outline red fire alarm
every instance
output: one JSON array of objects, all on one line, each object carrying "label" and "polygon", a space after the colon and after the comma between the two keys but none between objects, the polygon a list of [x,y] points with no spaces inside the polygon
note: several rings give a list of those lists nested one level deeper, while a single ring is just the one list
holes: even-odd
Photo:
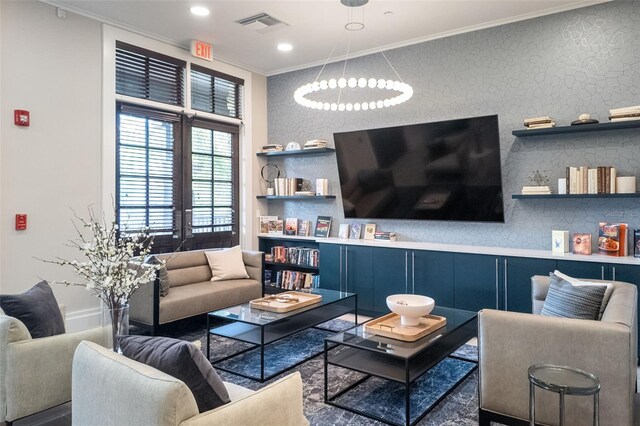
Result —
[{"label": "red fire alarm", "polygon": [[21,126],[28,127],[30,123],[29,112],[30,111],[24,110],[14,110],[14,124],[17,126]]},{"label": "red fire alarm", "polygon": [[26,230],[27,228],[27,214],[16,214],[15,217],[15,229],[18,230]]}]

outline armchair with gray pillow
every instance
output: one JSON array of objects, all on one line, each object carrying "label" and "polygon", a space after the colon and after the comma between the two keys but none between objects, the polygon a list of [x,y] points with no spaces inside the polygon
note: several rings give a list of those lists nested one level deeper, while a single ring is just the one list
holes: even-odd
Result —
[{"label": "armchair with gray pillow", "polygon": [[[543,363],[570,366],[595,374],[601,381],[599,416],[601,426],[614,426],[632,425],[637,371],[637,289],[635,285],[622,282],[613,282],[613,290],[600,320],[590,320],[552,317],[539,315],[549,290],[549,277],[535,275],[532,279],[532,314],[501,311],[486,309],[480,312],[478,318],[479,370],[479,416],[481,425],[489,425],[490,420],[508,424],[528,424],[529,385],[527,371],[530,365]],[[583,397],[571,397],[566,400],[566,418],[576,425],[592,424],[593,399]],[[558,417],[558,394],[542,391],[536,393],[536,421],[546,424],[556,424]]]}]

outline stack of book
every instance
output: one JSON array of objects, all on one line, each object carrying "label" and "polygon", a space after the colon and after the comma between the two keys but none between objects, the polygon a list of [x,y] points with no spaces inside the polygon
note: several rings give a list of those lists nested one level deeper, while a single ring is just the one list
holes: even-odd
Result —
[{"label": "stack of book", "polygon": [[327,146],[327,141],[323,139],[314,139],[312,140],[306,141],[304,145],[304,149],[311,149],[326,148]]},{"label": "stack of book", "polygon": [[616,186],[617,168],[609,166],[600,166],[593,168],[586,166],[578,167],[566,167],[566,194],[608,194],[616,193]]},{"label": "stack of book", "polygon": [[374,239],[376,240],[391,241],[395,241],[397,240],[396,233],[392,232],[388,232],[376,231],[374,235]]},{"label": "stack of book", "polygon": [[283,145],[279,144],[269,144],[262,147],[262,152],[276,152],[283,151],[284,149]]},{"label": "stack of book", "polygon": [[303,178],[275,178],[275,196],[289,196],[296,195],[296,191],[302,191],[303,183]]},{"label": "stack of book", "polygon": [[522,190],[522,194],[525,195],[533,195],[552,194],[551,189],[549,186],[523,186]]},{"label": "stack of book", "polygon": [[636,120],[640,120],[640,106],[634,106],[632,107],[627,107],[615,109],[611,109],[610,112],[609,118],[611,122],[629,121]]},{"label": "stack of book", "polygon": [[556,126],[555,120],[550,117],[547,116],[543,117],[528,118],[524,120],[524,126],[530,129],[534,129],[551,128]]}]

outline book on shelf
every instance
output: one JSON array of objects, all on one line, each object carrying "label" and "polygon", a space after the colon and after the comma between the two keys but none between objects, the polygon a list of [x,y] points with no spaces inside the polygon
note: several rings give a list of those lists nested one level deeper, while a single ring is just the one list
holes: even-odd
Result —
[{"label": "book on shelf", "polygon": [[271,248],[270,253],[274,263],[285,263],[310,267],[319,267],[319,249],[307,247],[297,247],[275,246]]},{"label": "book on shelf", "polygon": [[528,127],[532,125],[555,123],[555,121],[552,117],[546,116],[542,116],[544,117],[537,117],[524,119],[524,125]]},{"label": "book on shelf", "polygon": [[318,216],[317,218],[315,230],[314,235],[316,237],[320,237],[327,238],[330,233],[331,224],[332,220],[331,216]]},{"label": "book on shelf", "polygon": [[573,233],[572,236],[572,251],[574,254],[585,255],[592,255],[592,243],[591,234],[587,233]]},{"label": "book on shelf", "polygon": [[616,223],[600,222],[598,230],[598,252],[605,255],[614,256],[626,256],[628,253],[627,243],[628,235],[628,225],[625,223]]},{"label": "book on shelf", "polygon": [[296,218],[286,218],[285,223],[285,228],[284,232],[286,236],[287,235],[293,236],[297,235],[298,227],[298,219]]},{"label": "book on shelf", "polygon": [[278,220],[278,216],[260,216],[259,219],[259,225],[260,227],[259,232],[262,234],[268,234],[269,232],[269,222],[273,221]]},{"label": "book on shelf", "polygon": [[546,123],[534,124],[526,125],[527,129],[534,130],[532,129],[537,129],[552,128],[556,127],[556,123],[554,122],[548,122],[550,123]]},{"label": "book on shelf", "polygon": [[638,106],[634,106],[626,107],[611,109],[609,111],[610,115],[628,114],[635,113],[639,113],[640,115],[640,105]]},{"label": "book on shelf", "polygon": [[303,178],[276,178],[274,183],[276,196],[292,196],[297,194],[295,193],[303,190]]},{"label": "book on shelf", "polygon": [[298,223],[298,235],[301,236],[308,236],[309,234],[311,223],[309,220],[300,220]]},{"label": "book on shelf", "polygon": [[262,147],[262,152],[279,152],[284,150],[284,149],[283,145],[279,144],[269,144]]},{"label": "book on shelf", "polygon": [[349,238],[349,228],[350,230],[349,224],[341,224],[339,225],[338,238],[345,239]]},{"label": "book on shelf", "polygon": [[323,139],[314,139],[312,140],[306,141],[304,145],[304,149],[311,149],[326,148],[327,146],[327,141]]},{"label": "book on shelf", "polygon": [[634,232],[634,257],[639,258],[640,258],[640,229],[635,229]]},{"label": "book on shelf", "polygon": [[315,288],[319,287],[319,275],[311,273],[298,271],[286,270],[282,270],[271,274],[271,279],[268,283],[269,286],[289,290],[299,290]]},{"label": "book on shelf", "polygon": [[364,235],[363,239],[368,240],[373,240],[375,237],[376,228],[376,224],[366,224],[365,226]]},{"label": "book on shelf", "polygon": [[388,232],[378,231],[374,233],[374,240],[392,241],[396,241],[397,240],[396,233],[392,232]]},{"label": "book on shelf", "polygon": [[275,235],[283,235],[283,229],[284,221],[282,220],[270,220],[267,225],[268,229],[268,234]]},{"label": "book on shelf", "polygon": [[638,115],[623,117],[618,117],[614,116],[610,117],[610,121],[612,122],[616,122],[633,121],[640,120],[640,114]]},{"label": "book on shelf", "polygon": [[361,238],[362,224],[360,223],[352,223],[351,226],[349,237],[351,239],[359,239]]},{"label": "book on shelf", "polygon": [[575,167],[571,166],[566,168],[567,183],[567,194],[603,194],[616,193],[616,186],[617,168],[609,166],[600,166],[593,168],[586,166]]},{"label": "book on shelf", "polygon": [[548,194],[552,194],[551,188],[548,186],[523,186],[521,194],[526,195]]}]

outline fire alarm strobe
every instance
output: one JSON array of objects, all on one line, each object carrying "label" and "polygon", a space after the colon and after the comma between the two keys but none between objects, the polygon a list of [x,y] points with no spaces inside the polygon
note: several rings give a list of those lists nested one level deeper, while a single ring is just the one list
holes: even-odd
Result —
[{"label": "fire alarm strobe", "polygon": [[16,214],[15,217],[15,229],[18,230],[26,230],[27,228],[27,214]]},{"label": "fire alarm strobe", "polygon": [[25,110],[14,110],[14,124],[17,126],[21,126],[28,127],[30,123],[29,111]]}]

